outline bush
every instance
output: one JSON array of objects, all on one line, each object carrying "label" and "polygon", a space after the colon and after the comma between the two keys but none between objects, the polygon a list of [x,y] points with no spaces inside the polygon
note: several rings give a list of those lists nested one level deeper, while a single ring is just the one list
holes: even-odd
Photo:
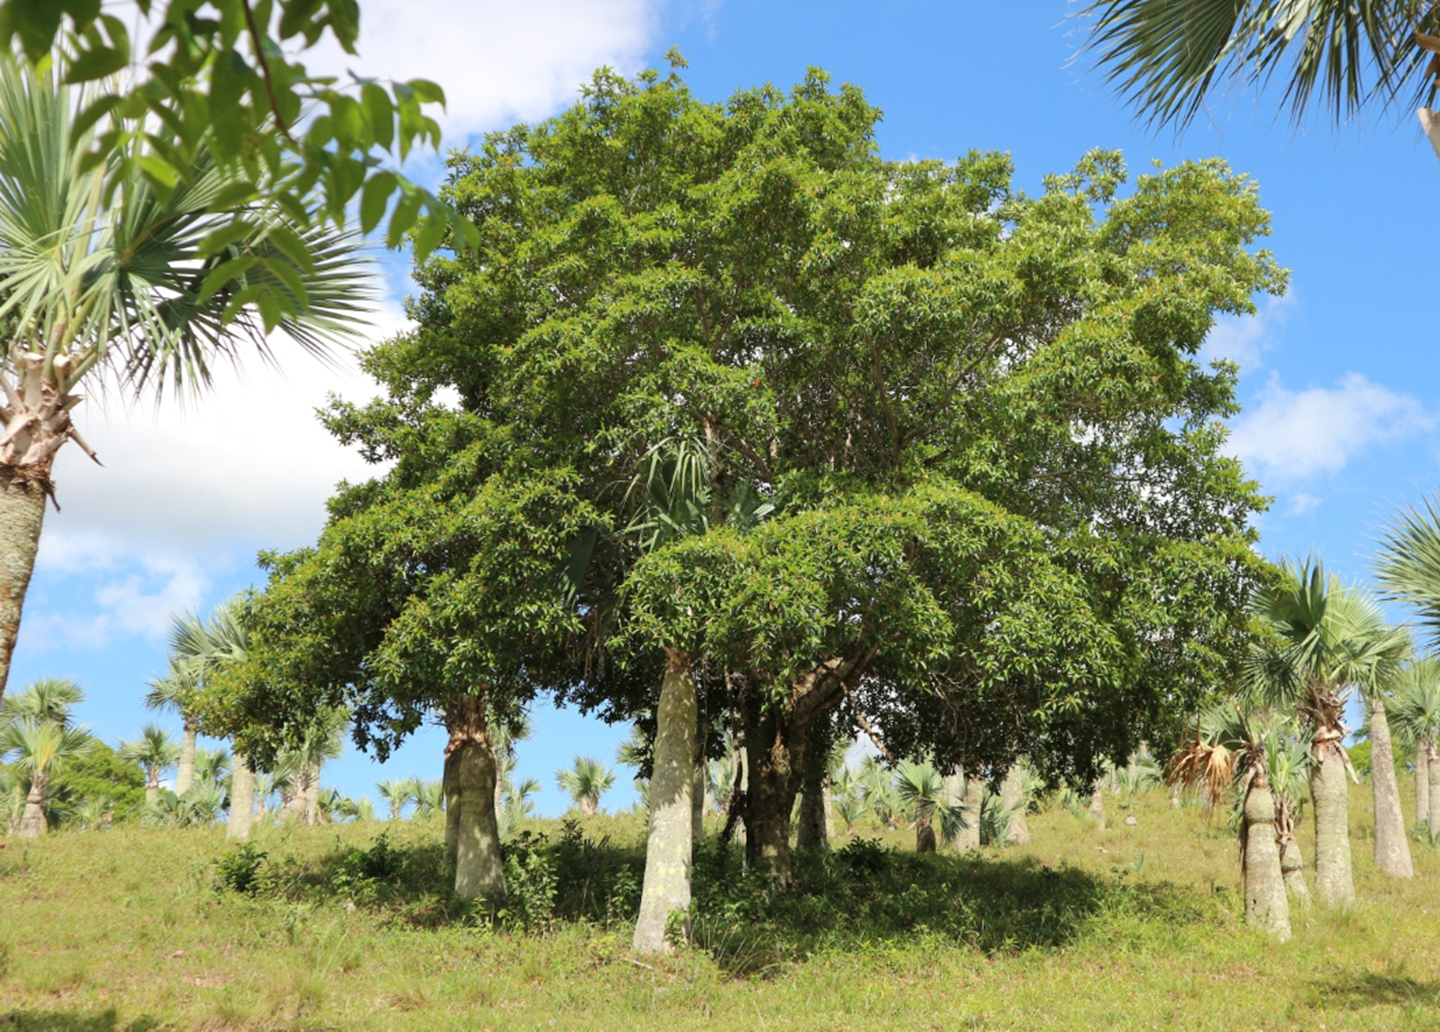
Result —
[{"label": "bush", "polygon": [[251,841],[239,844],[215,861],[216,875],[215,886],[218,891],[228,891],[243,895],[254,896],[270,886],[273,881],[265,867],[267,853]]}]

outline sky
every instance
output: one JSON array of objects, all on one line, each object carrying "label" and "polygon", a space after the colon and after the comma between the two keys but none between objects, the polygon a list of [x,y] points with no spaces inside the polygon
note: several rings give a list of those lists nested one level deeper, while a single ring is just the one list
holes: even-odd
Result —
[{"label": "sky", "polygon": [[[1037,192],[1046,173],[1066,171],[1091,148],[1122,148],[1131,168],[1218,155],[1257,181],[1274,230],[1264,245],[1292,272],[1287,296],[1262,301],[1256,316],[1218,324],[1203,353],[1239,362],[1242,413],[1232,421],[1230,446],[1274,501],[1258,523],[1266,556],[1319,554],[1346,579],[1368,580],[1376,540],[1399,506],[1417,503],[1440,484],[1440,398],[1427,250],[1438,217],[1432,207],[1440,166],[1411,113],[1386,113],[1340,127],[1315,119],[1297,128],[1279,116],[1277,98],[1236,90],[1209,106],[1183,135],[1149,132],[1111,95],[1086,59],[1084,26],[1066,0],[1022,0],[1005,4],[930,0],[528,0],[363,0],[359,59],[324,50],[309,59],[313,69],[439,81],[448,94],[444,148],[462,148],[477,134],[555,115],[575,100],[581,83],[601,64],[628,74],[664,65],[664,53],[676,46],[690,63],[684,77],[698,96],[715,101],[767,81],[788,89],[813,65],[860,87],[885,114],[877,135],[883,157],[955,159],[973,149],[1009,151],[1019,187]],[[60,455],[55,476],[62,511],[49,513],[9,682],[14,689],[40,676],[74,676],[89,693],[78,716],[108,742],[134,737],[152,719],[178,732],[178,719],[143,710],[144,683],[165,667],[165,631],[174,613],[208,609],[262,578],[254,563],[257,549],[292,549],[315,541],[334,484],[373,474],[359,457],[329,438],[314,417],[329,393],[364,401],[374,388],[347,357],[333,368],[282,350],[278,369],[254,363],[220,376],[213,392],[189,404],[97,398],[77,412],[77,422],[105,465],[97,468],[73,447]],[[609,762],[628,729],[540,706],[532,739],[518,746],[518,776],[540,779],[539,813],[558,814],[567,805],[553,774],[581,753]],[[435,727],[419,733],[382,767],[351,748],[322,777],[348,795],[376,797],[375,780],[412,775],[439,778],[444,735]],[[384,262],[386,296],[366,337],[379,341],[403,327],[407,260],[396,254]],[[408,174],[437,186],[444,163],[433,153],[410,161]],[[634,796],[623,771],[605,806],[626,807]]]}]

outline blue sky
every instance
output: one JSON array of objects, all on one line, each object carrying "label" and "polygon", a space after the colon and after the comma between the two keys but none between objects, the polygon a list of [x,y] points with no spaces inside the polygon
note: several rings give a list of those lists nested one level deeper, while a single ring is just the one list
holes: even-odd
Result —
[{"label": "blue sky", "polygon": [[[1259,316],[1218,326],[1206,350],[1240,362],[1243,412],[1233,423],[1232,447],[1276,501],[1259,523],[1266,555],[1320,553],[1346,578],[1366,579],[1374,540],[1398,505],[1418,501],[1440,481],[1440,423],[1428,271],[1439,163],[1408,112],[1338,128],[1317,120],[1297,129],[1276,115],[1276,100],[1237,91],[1205,112],[1183,136],[1149,134],[1110,96],[1081,53],[1085,32],[1064,0],[993,4],[895,0],[764,3],[747,0],[365,0],[360,61],[320,54],[315,65],[439,81],[450,95],[446,147],[463,146],[468,134],[556,114],[598,64],[634,73],[677,45],[690,63],[686,78],[698,95],[717,100],[767,80],[786,88],[814,65],[860,87],[885,112],[878,139],[884,156],[953,159],[973,148],[1010,151],[1020,187],[1036,191],[1044,173],[1066,170],[1091,147],[1121,148],[1137,173],[1153,158],[1166,162],[1217,155],[1256,179],[1275,224],[1267,245],[1293,274],[1287,298],[1262,304]],[[12,687],[43,675],[75,676],[90,692],[80,716],[108,741],[134,736],[150,716],[140,704],[145,679],[163,669],[166,618],[182,608],[204,610],[259,579],[252,561],[257,548],[292,548],[313,541],[323,521],[323,501],[338,479],[364,477],[366,467],[323,434],[311,414],[328,391],[363,400],[371,390],[352,366],[329,371],[300,356],[287,356],[283,374],[253,365],[189,407],[102,399],[78,420],[107,467],[95,469],[78,452],[61,456],[56,475],[63,511],[49,519],[11,676]],[[580,752],[609,761],[625,733],[569,712],[540,709],[534,738],[519,748],[519,774],[542,780],[541,812],[564,809],[552,773]],[[375,779],[412,774],[438,778],[443,735],[421,733],[382,769],[351,749],[324,777],[350,795],[374,794]],[[374,322],[377,338],[401,325],[397,301],[407,288],[402,273],[388,277],[391,297]],[[412,163],[411,174],[435,182],[441,165],[433,158]],[[630,802],[623,787],[605,799],[613,807]]]}]

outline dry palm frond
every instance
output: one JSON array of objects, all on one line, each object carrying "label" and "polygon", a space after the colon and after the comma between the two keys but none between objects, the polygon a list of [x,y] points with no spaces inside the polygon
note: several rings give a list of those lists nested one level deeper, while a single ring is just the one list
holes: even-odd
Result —
[{"label": "dry palm frond", "polygon": [[1223,801],[1226,790],[1233,784],[1239,753],[1228,748],[1222,743],[1207,742],[1197,729],[1194,740],[1186,743],[1172,756],[1166,776],[1166,783],[1197,791],[1207,810],[1213,812]]}]

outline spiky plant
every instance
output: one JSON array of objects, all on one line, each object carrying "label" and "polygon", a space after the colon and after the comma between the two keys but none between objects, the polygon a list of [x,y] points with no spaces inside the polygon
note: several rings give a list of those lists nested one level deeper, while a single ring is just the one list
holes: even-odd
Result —
[{"label": "spiky plant", "polygon": [[917,852],[934,852],[937,844],[935,825],[940,824],[941,833],[948,842],[965,825],[961,807],[949,803],[945,797],[944,778],[929,762],[902,761],[896,768],[893,780],[894,790],[904,816],[911,821],[916,831]]},{"label": "spiky plant", "polygon": [[409,778],[387,779],[376,783],[376,789],[388,807],[387,820],[399,820],[403,813],[405,806],[413,800],[413,780]]},{"label": "spiky plant", "polygon": [[569,794],[585,816],[593,816],[598,812],[601,796],[612,787],[615,781],[615,773],[590,757],[576,755],[571,768],[557,771],[555,776],[558,787]]},{"label": "spiky plant", "polygon": [[140,739],[122,742],[118,751],[122,758],[138,765],[144,773],[146,780],[146,805],[154,805],[158,800],[162,778],[165,772],[177,764],[180,754],[180,747],[160,725],[148,724],[142,728]]},{"label": "spiky plant", "polygon": [[72,708],[86,700],[83,688],[71,678],[40,678],[28,684],[22,692],[9,694],[0,703],[0,724],[19,722],[39,723],[48,722],[65,727],[70,725]]}]

